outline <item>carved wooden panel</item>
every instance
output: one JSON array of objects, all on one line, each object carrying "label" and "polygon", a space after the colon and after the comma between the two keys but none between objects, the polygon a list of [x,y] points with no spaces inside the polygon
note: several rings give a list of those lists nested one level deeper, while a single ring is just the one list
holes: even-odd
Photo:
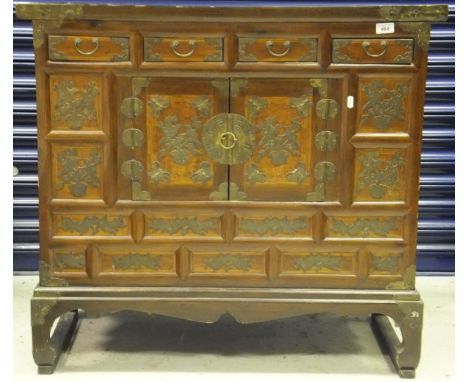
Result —
[{"label": "carved wooden panel", "polygon": [[[209,157],[202,144],[203,127],[206,121],[215,115],[227,111],[227,92],[229,85],[227,78],[218,80],[189,78],[142,78],[122,79],[120,103],[119,182],[120,198],[138,200],[209,200],[212,193],[222,193],[222,198],[227,199],[227,190],[220,189],[220,185],[227,182],[228,166],[219,164]],[[139,187],[137,191],[133,188],[136,182]]]},{"label": "carved wooden panel", "polygon": [[190,254],[190,272],[189,277],[211,276],[236,277],[244,276],[249,277],[257,277],[266,278],[266,268],[267,264],[266,255],[266,250],[241,248],[230,248],[225,246],[209,249],[205,247],[194,247],[188,247]]},{"label": "carved wooden panel", "polygon": [[300,201],[320,202],[325,201],[334,201],[338,199],[340,182],[339,165],[340,146],[339,131],[344,112],[342,104],[342,80],[334,78],[306,78],[302,79],[231,79],[231,110],[246,117],[255,128],[257,144],[250,158],[240,165],[231,166],[231,181],[236,183],[246,194],[247,200]]},{"label": "carved wooden panel", "polygon": [[303,241],[305,240],[312,241],[315,227],[313,219],[313,213],[307,211],[299,212],[284,211],[283,213],[275,211],[265,211],[250,209],[235,210],[235,240],[278,240],[293,239]]},{"label": "carved wooden panel", "polygon": [[116,212],[109,212],[105,213],[97,211],[90,211],[89,213],[57,212],[53,213],[52,218],[55,237],[64,236],[89,237],[98,237],[102,236],[115,237],[130,237],[131,228],[129,215]]},{"label": "carved wooden panel", "polygon": [[112,246],[96,246],[95,253],[99,260],[99,267],[100,271],[97,277],[102,277],[106,275],[117,274],[124,274],[124,277],[129,274],[142,274],[142,277],[163,276],[177,277],[176,256],[176,252],[165,248],[161,249],[150,247],[141,247],[129,246],[125,248]]},{"label": "carved wooden panel", "polygon": [[407,166],[407,153],[405,149],[375,148],[357,148],[355,156],[354,189],[354,201],[390,202],[388,201],[404,202],[406,197],[407,179],[406,180]]},{"label": "carved wooden panel", "polygon": [[50,35],[48,38],[48,50],[50,59],[56,61],[77,61],[100,62],[120,62],[129,60],[129,37],[86,36],[76,35],[71,36],[57,35]]},{"label": "carved wooden panel", "polygon": [[51,261],[53,273],[62,273],[84,275],[86,274],[86,246],[64,246],[62,247],[58,247],[51,249]]},{"label": "carved wooden panel", "polygon": [[404,259],[405,253],[401,250],[382,247],[384,248],[371,248],[369,252],[369,266],[369,276],[377,276],[396,275],[404,273],[402,269],[405,263],[406,259]]},{"label": "carved wooden panel", "polygon": [[411,78],[407,77],[387,76],[363,76],[359,77],[358,89],[357,112],[357,119],[356,124],[358,133],[407,133],[409,129],[409,124],[411,112],[412,93]]},{"label": "carved wooden panel", "polygon": [[280,263],[280,276],[304,276],[330,274],[341,275],[357,275],[358,262],[357,253],[353,252],[329,252],[312,250],[309,252],[281,252]]},{"label": "carved wooden panel", "polygon": [[332,239],[349,240],[368,240],[372,241],[379,240],[395,240],[399,241],[403,240],[404,230],[404,218],[400,216],[367,216],[363,215],[355,216],[327,216],[325,226],[325,237],[327,241]]},{"label": "carved wooden panel", "polygon": [[75,131],[98,130],[102,130],[102,80],[100,76],[94,75],[70,74],[52,74],[49,81],[50,99],[50,125],[53,130],[71,130]]},{"label": "carved wooden panel", "polygon": [[188,209],[170,209],[158,208],[158,211],[148,211],[145,215],[145,236],[144,240],[157,239],[165,239],[172,240],[176,239],[199,240],[223,240],[224,231],[223,216],[222,212],[211,212],[204,209],[200,209],[191,211]]},{"label": "carved wooden panel", "polygon": [[54,198],[63,199],[75,199],[102,200],[104,189],[103,181],[104,169],[104,155],[102,145],[85,143],[78,144],[74,143],[54,143],[51,145],[52,157],[52,186]]}]

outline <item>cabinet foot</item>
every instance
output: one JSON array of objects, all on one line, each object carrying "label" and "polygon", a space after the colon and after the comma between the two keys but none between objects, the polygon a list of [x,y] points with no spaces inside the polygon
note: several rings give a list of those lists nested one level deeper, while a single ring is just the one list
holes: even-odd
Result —
[{"label": "cabinet foot", "polygon": [[[33,356],[35,361],[38,366],[38,374],[51,374],[54,372],[61,355],[69,346],[78,323],[78,311],[64,312],[60,312],[57,308],[55,301],[51,299],[35,299],[33,298],[31,302],[32,331],[33,349]],[[50,334],[54,321],[59,316],[59,320],[52,335]]]},{"label": "cabinet foot", "polygon": [[391,359],[397,371],[401,378],[415,378],[415,370],[420,361],[422,329],[422,323],[423,305],[420,300],[419,302],[408,302],[397,304],[399,308],[392,317],[394,318],[396,323],[400,328],[402,337],[402,342],[398,337],[387,316],[380,314],[373,314],[371,318],[372,327],[377,337],[388,351]]}]

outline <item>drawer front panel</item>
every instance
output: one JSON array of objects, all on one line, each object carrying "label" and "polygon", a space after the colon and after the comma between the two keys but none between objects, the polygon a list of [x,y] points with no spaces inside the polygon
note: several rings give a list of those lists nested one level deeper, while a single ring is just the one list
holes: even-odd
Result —
[{"label": "drawer front panel", "polygon": [[238,58],[240,62],[317,62],[317,39],[308,37],[279,38],[275,37],[264,37],[260,38],[250,37],[240,37],[238,41]]},{"label": "drawer front panel", "polygon": [[371,38],[369,39],[333,39],[333,46],[332,62],[342,64],[410,64],[413,60],[413,39],[377,39]]},{"label": "drawer front panel", "polygon": [[404,272],[403,265],[405,265],[404,252],[400,250],[390,249],[383,247],[377,248],[371,248],[369,252],[369,263],[368,267],[369,271],[369,276],[374,277],[372,276],[380,277],[392,275],[402,275]]},{"label": "drawer front panel", "polygon": [[176,252],[168,249],[147,248],[142,246],[136,247],[127,247],[101,246],[96,248],[97,256],[99,260],[100,277],[105,273],[122,273],[126,274],[133,273],[143,274],[147,276],[158,275],[172,276],[176,277]]},{"label": "drawer front panel", "polygon": [[221,250],[217,251],[212,249],[210,250],[196,250],[191,254],[190,261],[190,276],[202,275],[207,276],[215,276],[219,275],[224,277],[227,276],[262,276],[266,277],[266,253],[259,251],[252,251],[246,250],[234,251],[231,249],[225,251]]},{"label": "drawer front panel", "polygon": [[220,37],[208,37],[180,38],[176,36],[174,37],[146,37],[144,40],[144,60],[150,62],[223,62],[223,39]]},{"label": "drawer front panel", "polygon": [[200,240],[213,239],[217,239],[222,240],[222,216],[211,213],[206,213],[203,211],[194,211],[194,214],[187,211],[180,213],[176,211],[167,209],[167,211],[162,210],[157,213],[151,213],[145,214],[145,239],[186,239],[190,240],[195,238]]},{"label": "drawer front panel", "polygon": [[356,275],[357,271],[357,253],[353,252],[297,252],[282,252],[280,263],[280,276],[327,275]]},{"label": "drawer front panel", "polygon": [[308,212],[301,214],[293,214],[289,211],[282,214],[267,214],[267,216],[260,212],[250,212],[245,210],[241,212],[236,212],[235,224],[236,240],[306,240],[313,241],[313,226],[312,218]]},{"label": "drawer front panel", "polygon": [[327,241],[332,240],[362,240],[366,241],[387,240],[402,241],[404,232],[404,218],[400,216],[326,216],[325,237]]},{"label": "drawer front panel", "polygon": [[113,37],[91,36],[64,36],[50,35],[48,40],[49,56],[49,60],[60,61],[79,61],[102,62],[120,62],[129,60],[129,37]]},{"label": "drawer front panel", "polygon": [[108,236],[109,237],[129,237],[131,232],[130,227],[130,216],[117,213],[104,213],[95,212],[83,213],[54,213],[52,219],[53,220],[54,232],[56,236],[98,237]]},{"label": "drawer front panel", "polygon": [[57,247],[50,250],[51,262],[51,266],[54,274],[57,273],[64,273],[67,275],[79,275],[86,276],[86,246],[68,246],[64,247]]}]

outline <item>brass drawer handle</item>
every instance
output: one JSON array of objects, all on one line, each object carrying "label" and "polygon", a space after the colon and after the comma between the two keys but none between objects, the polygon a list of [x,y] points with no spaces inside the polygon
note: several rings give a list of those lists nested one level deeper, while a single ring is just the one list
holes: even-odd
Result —
[{"label": "brass drawer handle", "polygon": [[187,57],[191,56],[194,52],[196,48],[196,41],[192,40],[191,39],[188,43],[190,47],[190,49],[188,52],[184,53],[177,51],[178,46],[179,48],[180,43],[178,40],[174,40],[171,42],[171,46],[173,53],[180,57]]},{"label": "brass drawer handle", "polygon": [[229,131],[225,132],[220,135],[218,144],[224,149],[227,150],[234,148],[234,147],[238,141],[238,139],[235,134]]},{"label": "brass drawer handle", "polygon": [[88,56],[93,54],[98,50],[99,46],[99,39],[97,38],[93,38],[92,41],[93,42],[95,46],[92,50],[88,51],[85,51],[81,50],[80,46],[82,42],[80,38],[75,38],[74,40],[74,44],[76,51],[82,55]]},{"label": "brass drawer handle", "polygon": [[266,41],[266,46],[268,51],[272,56],[279,57],[283,57],[287,55],[290,51],[291,46],[291,42],[288,40],[287,40],[283,42],[285,49],[283,52],[279,53],[277,53],[272,50],[273,42],[271,41]]},{"label": "brass drawer handle", "polygon": [[388,45],[386,40],[380,42],[380,44],[382,48],[382,51],[378,53],[374,54],[369,51],[370,43],[371,42],[366,41],[362,42],[362,47],[365,52],[368,56],[376,58],[379,57],[383,56],[387,51]]}]

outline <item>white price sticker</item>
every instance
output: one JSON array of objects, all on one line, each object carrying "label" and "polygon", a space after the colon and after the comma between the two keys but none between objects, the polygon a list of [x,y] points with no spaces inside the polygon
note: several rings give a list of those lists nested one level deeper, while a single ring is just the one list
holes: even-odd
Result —
[{"label": "white price sticker", "polygon": [[395,28],[394,27],[394,23],[377,23],[376,26],[376,34],[383,34],[394,33]]}]

